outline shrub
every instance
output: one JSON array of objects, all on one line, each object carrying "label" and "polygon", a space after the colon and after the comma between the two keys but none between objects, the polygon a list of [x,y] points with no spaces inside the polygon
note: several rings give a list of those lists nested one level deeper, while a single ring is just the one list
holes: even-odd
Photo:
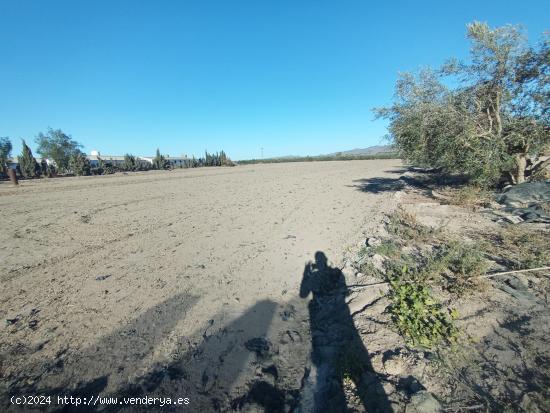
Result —
[{"label": "shrub", "polygon": [[484,247],[479,244],[468,244],[453,240],[440,246],[434,254],[432,258],[428,260],[427,270],[434,279],[438,275],[444,275],[446,280],[445,284],[445,288],[450,292],[457,295],[461,295],[468,291],[481,286],[482,281],[479,277],[487,272],[488,267],[488,263],[484,256]]},{"label": "shrub", "polygon": [[389,298],[391,302],[388,310],[397,329],[409,345],[428,349],[444,343],[451,343],[455,341],[458,332],[451,319],[443,309],[441,304],[433,297],[430,288],[415,274],[410,274],[408,268],[403,266],[401,273],[395,272],[388,277],[390,286]]},{"label": "shrub", "polygon": [[78,152],[71,155],[69,162],[69,168],[71,172],[78,176],[90,175],[91,171],[91,166],[89,161],[85,154]]},{"label": "shrub", "polygon": [[127,154],[125,154],[122,169],[126,171],[134,171],[138,169],[138,165],[137,164],[136,159],[133,155]]},{"label": "shrub", "polygon": [[26,178],[32,178],[40,176],[40,167],[33,156],[32,152],[24,140],[22,140],[22,153],[19,159],[19,164],[22,175]]}]

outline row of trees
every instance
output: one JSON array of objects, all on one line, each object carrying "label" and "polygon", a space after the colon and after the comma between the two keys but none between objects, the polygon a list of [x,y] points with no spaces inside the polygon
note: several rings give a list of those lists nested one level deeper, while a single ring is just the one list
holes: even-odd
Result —
[{"label": "row of trees", "polygon": [[[125,155],[122,164],[114,164],[98,157],[98,162],[93,165],[81,149],[82,145],[60,130],[49,129],[46,134],[41,133],[36,137],[37,151],[42,157],[41,163],[37,162],[29,146],[22,139],[22,152],[18,158],[18,168],[20,175],[26,178],[42,177],[50,177],[58,173],[80,175],[93,175],[108,174],[120,171],[133,171],[155,169],[171,169],[175,165],[157,149],[156,154],[151,163],[142,160],[130,154]],[[206,152],[204,158],[191,158],[179,163],[178,167],[192,168],[206,166],[234,166],[233,162],[227,156],[224,151],[213,154]],[[13,148],[10,139],[3,136],[0,140],[0,172],[4,173]],[[46,159],[54,161],[49,164]]]},{"label": "row of trees", "polygon": [[443,172],[466,174],[474,183],[490,186],[505,182],[519,184],[539,174],[550,162],[545,156],[550,155],[550,36],[547,32],[537,46],[530,46],[519,27],[509,25],[493,29],[484,23],[474,22],[467,26],[467,35],[472,44],[469,61],[450,60],[440,69],[424,69],[419,74],[403,73],[397,83],[394,103],[389,107],[375,109],[377,116],[389,120],[390,136],[403,157],[416,164],[437,168]]},{"label": "row of trees", "polygon": [[[19,164],[18,168],[21,175],[26,178],[31,178],[43,176],[51,177],[59,172],[64,173],[77,173],[76,170],[81,170],[77,167],[88,161],[81,149],[82,145],[76,141],[59,129],[55,130],[50,128],[46,134],[41,133],[36,137],[37,151],[42,157],[40,164],[36,161],[30,148],[24,140],[22,140],[22,151],[18,159]],[[4,137],[0,139],[0,170],[4,173],[13,148],[9,138]],[[54,161],[55,165],[51,163],[47,164],[46,159]],[[86,170],[85,164],[83,169]]]}]

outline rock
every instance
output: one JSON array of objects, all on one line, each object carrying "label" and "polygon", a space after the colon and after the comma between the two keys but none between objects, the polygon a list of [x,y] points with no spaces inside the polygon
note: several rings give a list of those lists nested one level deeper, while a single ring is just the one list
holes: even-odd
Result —
[{"label": "rock", "polygon": [[510,276],[510,278],[506,280],[506,283],[516,290],[520,290],[524,291],[527,290],[527,286],[520,280],[516,277],[514,276]]},{"label": "rock", "polygon": [[356,272],[356,277],[359,278],[365,277],[363,276],[366,275],[361,272],[358,272],[357,274]]},{"label": "rock", "polygon": [[524,221],[521,217],[514,215],[507,215],[502,218],[505,220],[505,221],[513,224],[517,224],[522,222]]},{"label": "rock", "polygon": [[528,299],[530,295],[526,292],[519,291],[507,285],[503,284],[499,285],[498,284],[498,288],[503,291],[509,294],[515,298],[519,300],[526,300]]},{"label": "rock", "polygon": [[371,358],[371,363],[374,371],[382,371],[383,369],[383,355],[381,354],[373,354]]},{"label": "rock", "polygon": [[532,392],[533,393],[528,393],[524,394],[522,398],[519,406],[526,412],[538,413],[541,412],[535,401],[536,399],[536,393]]},{"label": "rock", "polygon": [[347,262],[342,270],[343,275],[347,278],[354,276],[355,276],[356,271],[354,267],[348,262]]},{"label": "rock", "polygon": [[451,197],[441,194],[434,190],[431,190],[431,196],[436,199],[443,201],[447,201],[451,200]]},{"label": "rock", "polygon": [[384,265],[386,258],[383,256],[379,254],[374,254],[371,258],[371,263],[375,269],[381,272],[385,271]]},{"label": "rock", "polygon": [[366,245],[370,247],[374,247],[380,245],[381,245],[382,241],[379,238],[371,237],[366,239]]},{"label": "rock", "polygon": [[391,375],[399,375],[404,371],[406,366],[405,365],[404,361],[398,356],[387,359],[387,360],[384,361],[384,368],[387,373]]},{"label": "rock", "polygon": [[435,398],[432,394],[426,391],[420,391],[411,397],[410,403],[406,406],[405,411],[407,413],[438,413],[442,411],[440,403]]}]

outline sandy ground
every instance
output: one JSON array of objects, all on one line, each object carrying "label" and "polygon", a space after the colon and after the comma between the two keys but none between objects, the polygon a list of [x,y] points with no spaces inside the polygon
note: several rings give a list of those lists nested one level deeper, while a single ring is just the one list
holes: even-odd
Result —
[{"label": "sandy ground", "polygon": [[[299,397],[274,391],[282,381],[287,389],[300,389],[310,348],[308,333],[308,300],[298,294],[305,266],[321,250],[333,266],[339,266],[345,246],[356,243],[361,231],[397,202],[391,193],[366,193],[358,190],[353,181],[375,177],[395,178],[401,162],[393,160],[295,163],[124,174],[110,176],[24,181],[17,189],[4,182],[0,184],[1,229],[0,234],[0,373],[2,401],[9,408],[5,395],[16,394],[150,394],[190,397],[190,411],[228,410],[234,408],[246,409],[246,399],[255,391],[273,398],[264,404],[278,405],[278,398]],[[272,390],[255,389],[255,382]]]}]

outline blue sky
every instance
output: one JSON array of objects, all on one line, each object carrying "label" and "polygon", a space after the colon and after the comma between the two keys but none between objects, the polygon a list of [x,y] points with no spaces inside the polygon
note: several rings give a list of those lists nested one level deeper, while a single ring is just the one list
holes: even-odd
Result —
[{"label": "blue sky", "polygon": [[439,65],[449,56],[466,57],[468,49],[464,25],[473,20],[486,21],[493,26],[509,23],[525,25],[532,42],[549,28],[550,1],[392,1],[264,1],[260,0],[240,1],[121,1],[0,0],[0,136],[11,136],[17,154],[20,150],[20,138],[25,138],[34,149],[34,136],[50,127],[60,128],[84,145],[86,153],[95,148],[106,154],[153,154],[157,146],[167,155],[196,154],[223,149],[234,159],[258,157],[263,146],[265,156],[320,154],[379,144],[386,131],[384,121],[373,121],[371,108],[390,103],[398,71],[414,70],[423,65]]}]

